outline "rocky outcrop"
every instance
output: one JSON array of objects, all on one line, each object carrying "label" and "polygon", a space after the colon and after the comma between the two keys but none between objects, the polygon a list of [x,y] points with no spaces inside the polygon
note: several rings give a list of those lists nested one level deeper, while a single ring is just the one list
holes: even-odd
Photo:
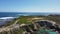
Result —
[{"label": "rocky outcrop", "polygon": [[60,29],[60,28],[59,28],[55,25],[56,23],[52,21],[46,20],[38,20],[34,22],[31,23],[33,24],[20,24],[22,25],[16,24],[10,27],[4,28],[0,28],[0,34],[17,34],[14,32],[18,32],[21,28],[24,28],[24,32],[19,33],[21,34],[37,34],[37,32],[39,28],[40,27],[44,27],[42,26],[46,27],[51,28],[55,27],[56,31],[58,29]]}]

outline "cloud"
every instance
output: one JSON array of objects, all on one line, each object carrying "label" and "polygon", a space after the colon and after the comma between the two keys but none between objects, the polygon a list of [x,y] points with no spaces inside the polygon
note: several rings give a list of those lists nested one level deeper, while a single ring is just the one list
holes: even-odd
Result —
[{"label": "cloud", "polygon": [[52,8],[43,9],[35,8],[31,8],[27,9],[29,8],[26,8],[22,9],[17,9],[16,11],[20,12],[24,11],[22,12],[60,12],[60,9]]},{"label": "cloud", "polygon": [[60,10],[59,8],[48,8],[46,9],[42,8],[44,9],[36,8],[24,8],[20,9],[0,9],[0,11],[7,12],[58,12],[59,14]]}]

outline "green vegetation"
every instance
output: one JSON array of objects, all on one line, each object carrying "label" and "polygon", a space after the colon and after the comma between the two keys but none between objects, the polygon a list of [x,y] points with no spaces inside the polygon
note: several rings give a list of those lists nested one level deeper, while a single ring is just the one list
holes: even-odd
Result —
[{"label": "green vegetation", "polygon": [[24,24],[22,23],[27,24],[32,23],[32,18],[34,17],[28,16],[21,16],[18,18],[19,20],[18,24]]},{"label": "green vegetation", "polygon": [[36,20],[32,18],[42,18],[47,20],[51,20],[57,22],[59,25],[60,23],[60,16],[56,16],[50,15],[48,16],[21,16],[16,19],[15,19],[7,24],[5,25],[8,26],[14,23],[15,23],[16,20],[20,20],[16,23],[19,24],[24,24],[22,23],[26,24],[30,24],[34,21]]},{"label": "green vegetation", "polygon": [[14,24],[17,19],[16,18],[13,20],[8,22],[5,26],[6,27],[11,25]]},{"label": "green vegetation", "polygon": [[60,16],[48,16],[44,19],[46,19],[54,21],[58,24],[60,24]]},{"label": "green vegetation", "polygon": [[[35,18],[43,18],[45,20],[51,20],[57,22],[57,24],[60,24],[60,16],[54,16],[48,15],[50,16],[21,16],[16,19],[15,19],[7,24],[6,26],[8,26],[14,24],[16,20],[20,20],[16,23],[19,24],[24,24],[22,23],[26,24],[31,24],[30,28],[31,29],[35,28],[33,27],[33,23],[32,25],[31,23],[35,21],[37,19],[32,19]],[[22,28],[21,28],[18,30],[14,31],[14,34],[23,34],[21,33],[25,30]]]},{"label": "green vegetation", "polygon": [[13,30],[13,34],[22,34],[23,31],[24,33],[24,29],[22,28],[19,29],[14,31]]}]

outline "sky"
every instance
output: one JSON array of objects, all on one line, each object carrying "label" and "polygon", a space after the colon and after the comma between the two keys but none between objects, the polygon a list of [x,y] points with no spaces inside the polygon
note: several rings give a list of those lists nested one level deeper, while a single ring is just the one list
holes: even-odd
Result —
[{"label": "sky", "polygon": [[59,13],[60,11],[60,0],[0,0],[0,12],[55,12]]}]

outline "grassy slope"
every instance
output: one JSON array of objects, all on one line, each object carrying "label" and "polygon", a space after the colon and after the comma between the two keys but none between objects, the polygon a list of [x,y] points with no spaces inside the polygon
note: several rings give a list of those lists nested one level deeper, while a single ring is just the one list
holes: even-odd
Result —
[{"label": "grassy slope", "polygon": [[[19,19],[18,23],[16,24],[23,24],[21,23],[30,24],[33,22],[31,21],[35,21],[31,19],[34,18],[42,18],[55,21],[56,22],[60,24],[60,18],[59,20],[60,16],[59,18],[55,16],[20,16],[20,17],[14,20],[10,23],[7,24],[7,26],[11,25],[12,24],[17,20]],[[15,32],[15,34],[20,34],[25,30],[21,28],[21,29]]]},{"label": "grassy slope", "polygon": [[[60,23],[60,18],[59,20],[60,16],[59,18],[55,16],[22,16],[17,19],[19,19],[21,20],[17,23],[21,23],[19,24],[23,23],[28,24],[32,23],[33,19],[32,21],[32,18],[40,18],[38,17],[45,19],[51,20],[57,22],[59,25]],[[22,32],[24,31],[19,31]],[[29,21],[29,22],[28,23],[28,21]]]},{"label": "grassy slope", "polygon": [[15,19],[7,24],[6,26],[8,26],[14,23],[15,23],[15,21],[19,19],[18,23],[16,24],[23,24],[21,23],[29,24],[33,22],[31,21],[35,21],[31,18],[41,18],[51,20],[56,22],[60,24],[60,16],[20,16],[19,18]]}]

